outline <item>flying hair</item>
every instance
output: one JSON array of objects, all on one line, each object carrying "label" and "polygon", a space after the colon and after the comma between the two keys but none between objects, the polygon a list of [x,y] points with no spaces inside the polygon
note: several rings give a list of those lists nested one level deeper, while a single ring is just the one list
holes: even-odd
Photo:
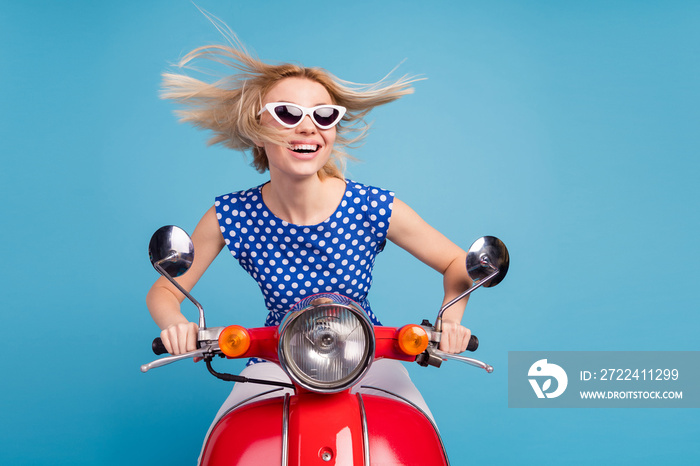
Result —
[{"label": "flying hair", "polygon": [[[288,145],[280,132],[274,128],[261,125],[258,113],[262,108],[265,95],[279,81],[286,78],[304,78],[317,82],[326,88],[334,104],[346,107],[347,111],[337,127],[336,141],[329,162],[320,170],[319,175],[343,178],[346,162],[350,157],[344,149],[359,145],[366,136],[370,126],[365,120],[366,115],[375,107],[388,103],[413,92],[411,84],[421,79],[405,75],[397,79],[389,78],[394,70],[377,82],[370,84],[359,84],[340,79],[322,68],[308,67],[290,63],[270,64],[264,62],[248,51],[231,29],[219,19],[200,9],[226,40],[228,44],[208,45],[196,48],[182,58],[174,65],[180,72],[163,72],[161,98],[173,100],[182,107],[175,112],[182,122],[187,122],[200,129],[209,130],[213,133],[208,145],[221,144],[234,150],[245,151],[251,150],[253,157],[252,165],[262,174],[270,167],[262,144],[266,142],[281,145]],[[202,60],[218,63],[234,71],[225,75],[197,69],[194,65]],[[183,73],[183,69],[219,77],[212,82],[206,82]]]}]

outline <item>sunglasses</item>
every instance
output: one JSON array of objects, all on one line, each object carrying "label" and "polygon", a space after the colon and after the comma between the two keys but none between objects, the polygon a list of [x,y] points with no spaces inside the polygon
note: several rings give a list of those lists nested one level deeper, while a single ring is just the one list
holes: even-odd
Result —
[{"label": "sunglasses", "polygon": [[309,115],[316,126],[321,129],[329,129],[336,125],[344,115],[346,111],[345,107],[334,105],[321,105],[310,108],[303,107],[296,104],[284,102],[272,102],[265,105],[257,115],[260,115],[267,110],[278,123],[287,128],[293,128],[297,126],[302,122],[306,115]]}]

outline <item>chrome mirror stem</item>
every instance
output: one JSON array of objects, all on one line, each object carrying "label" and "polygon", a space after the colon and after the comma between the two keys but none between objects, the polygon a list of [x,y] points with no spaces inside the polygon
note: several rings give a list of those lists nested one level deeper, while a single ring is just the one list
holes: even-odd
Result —
[{"label": "chrome mirror stem", "polygon": [[170,257],[168,257],[154,263],[153,264],[154,268],[172,284],[196,306],[199,312],[199,330],[206,329],[204,313],[203,307],[162,268],[161,263],[170,259]]},{"label": "chrome mirror stem", "polygon": [[471,287],[461,294],[441,307],[438,314],[435,324],[435,329],[438,333],[442,331],[442,317],[445,311],[450,307],[455,304],[459,301],[464,298],[496,276],[500,271],[496,269],[489,275],[477,283],[473,284]]}]

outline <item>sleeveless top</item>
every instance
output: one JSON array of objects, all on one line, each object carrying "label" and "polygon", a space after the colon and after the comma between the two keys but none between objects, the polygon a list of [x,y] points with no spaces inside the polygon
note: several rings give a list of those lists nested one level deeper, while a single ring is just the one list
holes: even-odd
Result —
[{"label": "sleeveless top", "polygon": [[262,198],[262,186],[217,197],[215,203],[216,214],[225,243],[233,256],[259,285],[269,312],[264,326],[278,326],[287,312],[295,303],[311,295],[329,292],[338,293],[354,300],[365,310],[373,324],[382,325],[371,310],[367,297],[372,281],[372,271],[376,255],[384,249],[395,193],[347,180],[344,196],[331,216],[317,225],[295,225],[277,218],[265,205]]}]

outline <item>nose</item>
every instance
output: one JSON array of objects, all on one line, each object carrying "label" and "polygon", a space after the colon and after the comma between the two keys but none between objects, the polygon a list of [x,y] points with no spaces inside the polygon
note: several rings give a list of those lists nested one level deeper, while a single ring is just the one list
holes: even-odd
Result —
[{"label": "nose", "polygon": [[310,115],[305,115],[301,123],[296,127],[296,132],[304,134],[312,134],[316,132],[316,127],[311,118]]}]

